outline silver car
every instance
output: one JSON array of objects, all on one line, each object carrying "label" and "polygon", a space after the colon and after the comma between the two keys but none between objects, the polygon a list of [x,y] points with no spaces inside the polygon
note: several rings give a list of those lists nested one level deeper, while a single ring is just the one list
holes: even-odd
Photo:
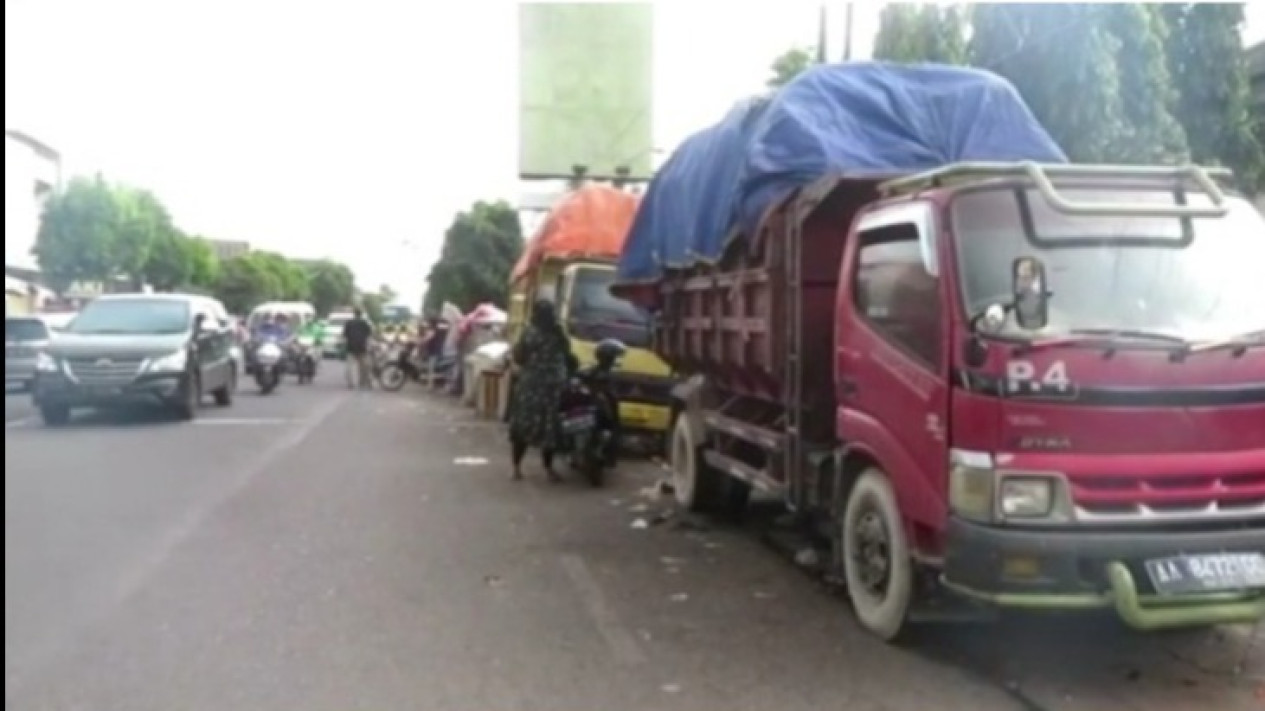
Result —
[{"label": "silver car", "polygon": [[5,354],[6,391],[16,388],[24,391],[29,390],[35,375],[38,356],[47,349],[51,336],[50,328],[44,320],[37,316],[6,317]]}]

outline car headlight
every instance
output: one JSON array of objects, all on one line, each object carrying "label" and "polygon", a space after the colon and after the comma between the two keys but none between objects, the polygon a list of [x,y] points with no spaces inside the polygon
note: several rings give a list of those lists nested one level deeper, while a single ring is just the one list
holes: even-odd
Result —
[{"label": "car headlight", "polygon": [[36,357],[35,365],[36,371],[47,373],[52,373],[60,370],[59,365],[56,359],[44,352],[39,352]]},{"label": "car headlight", "polygon": [[1055,472],[1036,472],[1012,470],[997,466],[994,457],[988,453],[959,450],[950,450],[949,505],[952,513],[965,519],[983,523],[998,523],[1008,521],[1068,522],[1074,519],[1074,508],[1065,475]]},{"label": "car headlight", "polygon": [[151,359],[149,363],[148,370],[152,372],[182,372],[186,368],[188,360],[188,353],[183,349],[164,356]]},{"label": "car headlight", "polygon": [[1041,518],[1049,515],[1053,507],[1054,479],[1042,477],[1013,476],[1002,480],[998,500],[1001,515],[1005,518]]}]

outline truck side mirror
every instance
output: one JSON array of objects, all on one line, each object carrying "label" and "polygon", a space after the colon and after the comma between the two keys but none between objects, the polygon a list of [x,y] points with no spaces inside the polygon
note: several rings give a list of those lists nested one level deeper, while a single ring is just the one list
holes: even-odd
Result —
[{"label": "truck side mirror", "polygon": [[1039,330],[1047,326],[1049,321],[1049,293],[1046,288],[1046,271],[1042,261],[1034,257],[1021,257],[1014,260],[1012,267],[1012,286],[1014,314],[1017,324],[1026,330]]}]

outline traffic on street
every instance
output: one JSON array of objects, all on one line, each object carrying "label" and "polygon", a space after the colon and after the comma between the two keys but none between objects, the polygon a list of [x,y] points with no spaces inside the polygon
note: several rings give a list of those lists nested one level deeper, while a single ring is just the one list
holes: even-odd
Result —
[{"label": "traffic on street", "polygon": [[5,499],[6,709],[190,710],[495,709],[565,708],[803,710],[841,707],[852,709],[1218,709],[1228,711],[1259,709],[1265,646],[1259,632],[1234,627],[1152,637],[1127,631],[1110,617],[1087,620],[1016,619],[936,627],[908,648],[886,646],[856,626],[845,599],[762,540],[762,526],[778,509],[758,503],[742,527],[678,513],[658,487],[664,471],[655,461],[623,461],[604,489],[593,489],[576,474],[553,486],[530,458],[521,484],[511,481],[503,428],[438,395],[411,388],[398,394],[348,391],[334,362],[308,387],[285,386],[269,397],[243,387],[230,410],[206,404],[191,422],[178,422],[159,409],[79,416],[64,428],[43,427],[21,393],[6,396]]}]

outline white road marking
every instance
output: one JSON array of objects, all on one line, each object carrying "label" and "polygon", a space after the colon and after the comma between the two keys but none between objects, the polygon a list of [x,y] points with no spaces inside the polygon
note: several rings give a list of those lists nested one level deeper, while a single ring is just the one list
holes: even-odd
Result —
[{"label": "white road marking", "polygon": [[203,426],[249,426],[282,425],[295,423],[301,421],[285,418],[232,418],[224,417],[222,418],[209,418],[195,419],[191,424]]},{"label": "white road marking", "polygon": [[571,554],[565,554],[560,557],[561,564],[575,588],[588,615],[610,648],[617,662],[622,665],[629,666],[645,663],[646,657],[635,638],[619,620],[616,614],[606,601],[604,594],[581,557]]}]

